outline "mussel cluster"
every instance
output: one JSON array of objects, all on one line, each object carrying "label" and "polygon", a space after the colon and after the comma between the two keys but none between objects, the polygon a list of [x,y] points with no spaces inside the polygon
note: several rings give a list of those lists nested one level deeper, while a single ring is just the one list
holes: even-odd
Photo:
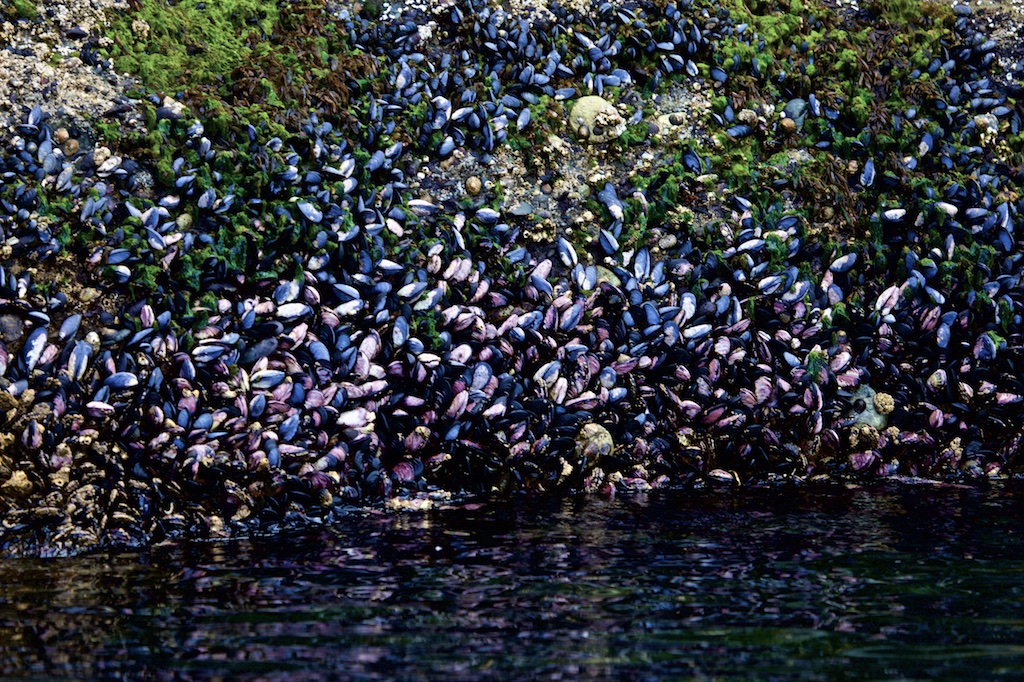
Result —
[{"label": "mussel cluster", "polygon": [[[33,107],[6,138],[0,165],[0,224],[7,264],[0,271],[0,535],[9,551],[66,551],[109,543],[137,543],[180,533],[215,533],[288,519],[328,518],[345,504],[426,499],[442,490],[471,492],[643,490],[671,483],[828,475],[986,476],[1012,470],[1022,434],[1021,210],[1019,147],[1022,110],[1009,87],[988,74],[994,47],[971,29],[963,7],[952,34],[960,41],[909,80],[927,82],[930,95],[921,107],[859,122],[844,97],[782,85],[788,118],[813,131],[815,149],[849,152],[858,163],[848,187],[870,210],[855,222],[868,238],[818,239],[801,211],[783,209],[775,186],[734,193],[713,205],[713,220],[701,233],[680,233],[669,251],[628,237],[642,210],[664,216],[663,200],[621,178],[595,193],[603,221],[582,241],[564,234],[546,244],[520,237],[530,219],[484,200],[440,201],[416,191],[415,166],[465,149],[485,162],[511,137],[550,123],[537,112],[588,93],[628,98],[674,80],[705,79],[726,93],[734,82],[781,83],[778,71],[722,54],[725,41],[765,42],[724,10],[712,13],[690,3],[608,2],[581,16],[552,3],[544,15],[519,18],[479,0],[461,0],[428,14],[409,8],[373,22],[341,11],[336,20],[361,51],[378,59],[382,88],[349,82],[357,135],[315,115],[285,139],[261,125],[209,137],[203,124],[159,109],[153,132],[174,155],[167,166],[97,147],[65,153],[45,111]],[[762,134],[729,103],[709,118],[732,141]],[[716,167],[711,154],[688,148],[681,156],[682,179],[694,187]],[[884,135],[911,141],[899,154],[871,141]],[[100,297],[82,296],[83,283],[109,285]],[[914,178],[954,178],[939,187]]]}]

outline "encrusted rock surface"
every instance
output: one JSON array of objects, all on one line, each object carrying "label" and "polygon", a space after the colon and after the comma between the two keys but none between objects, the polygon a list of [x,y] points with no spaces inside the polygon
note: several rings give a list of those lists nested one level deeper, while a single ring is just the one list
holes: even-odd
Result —
[{"label": "encrusted rock surface", "polygon": [[[48,1],[38,3],[37,18],[4,21],[0,27],[0,79],[0,123],[8,122],[36,104],[44,105],[56,118],[85,126],[87,120],[102,116],[120,106],[128,107],[124,91],[138,83],[134,78],[116,72],[110,62],[99,57],[97,49],[109,43],[102,36],[108,12],[126,12],[129,4],[122,0]],[[83,56],[93,64],[83,62]]]}]

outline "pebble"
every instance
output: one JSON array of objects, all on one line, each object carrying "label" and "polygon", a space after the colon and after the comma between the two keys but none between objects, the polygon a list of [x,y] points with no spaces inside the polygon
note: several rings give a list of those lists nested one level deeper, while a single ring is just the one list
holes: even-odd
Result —
[{"label": "pebble", "polygon": [[0,316],[0,338],[6,343],[11,343],[18,340],[22,336],[24,329],[24,325],[22,320],[19,316],[12,314],[4,314]]}]

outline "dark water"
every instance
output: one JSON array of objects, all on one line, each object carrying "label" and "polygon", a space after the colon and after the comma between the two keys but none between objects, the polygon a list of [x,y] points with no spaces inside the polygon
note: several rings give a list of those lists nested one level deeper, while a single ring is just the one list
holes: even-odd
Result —
[{"label": "dark water", "polygon": [[1024,489],[1018,486],[988,490],[893,484],[876,488],[780,489],[650,495],[609,501],[527,502],[421,514],[353,516],[345,526],[264,539],[157,547],[147,552],[46,561],[0,561],[0,663],[8,679],[440,679],[672,679],[713,676],[766,679],[990,678],[1024,676]]}]

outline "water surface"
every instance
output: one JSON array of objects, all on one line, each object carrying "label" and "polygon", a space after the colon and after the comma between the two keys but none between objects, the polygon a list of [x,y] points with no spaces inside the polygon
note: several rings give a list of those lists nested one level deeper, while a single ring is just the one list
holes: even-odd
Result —
[{"label": "water surface", "polygon": [[139,553],[105,554],[65,559],[0,561],[0,665],[9,679],[328,680],[645,679],[723,676],[760,679],[1019,678],[1024,675],[1024,547],[1020,530],[1024,509],[1024,488],[1016,485],[988,489],[889,484],[871,488],[784,488],[662,493],[609,500],[525,501],[413,514],[358,514],[337,527],[308,529],[268,538],[166,545]]}]

